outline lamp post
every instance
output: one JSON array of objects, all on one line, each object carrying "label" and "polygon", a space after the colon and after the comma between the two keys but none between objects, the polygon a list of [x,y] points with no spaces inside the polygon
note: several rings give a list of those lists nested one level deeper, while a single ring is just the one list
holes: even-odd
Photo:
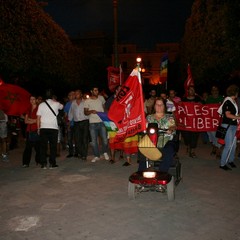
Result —
[{"label": "lamp post", "polygon": [[141,57],[137,57],[136,59],[138,72],[138,77],[140,82],[142,83],[141,76],[141,68],[140,64],[141,66],[141,61],[142,61]]},{"label": "lamp post", "polygon": [[119,66],[118,59],[118,0],[113,0],[113,4],[114,16],[114,65],[115,67],[119,67],[118,64]]},{"label": "lamp post", "polygon": [[141,69],[140,65],[142,60],[141,57],[137,57],[136,59],[138,71],[139,71],[140,73]]}]

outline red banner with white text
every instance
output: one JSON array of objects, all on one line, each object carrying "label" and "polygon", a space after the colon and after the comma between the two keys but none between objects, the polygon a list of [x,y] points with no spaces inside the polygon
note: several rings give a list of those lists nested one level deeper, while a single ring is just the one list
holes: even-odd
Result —
[{"label": "red banner with white text", "polygon": [[138,70],[133,70],[132,72],[126,81],[122,86],[117,96],[114,100],[109,110],[108,115],[109,119],[113,121],[116,125],[118,129],[117,135],[115,137],[114,141],[119,142],[123,141],[127,138],[145,130],[146,128],[146,122],[143,104],[143,100],[142,87],[138,74]]},{"label": "red banner with white text", "polygon": [[179,103],[175,103],[176,111],[175,110],[175,115],[177,122],[178,126],[178,130],[192,131],[197,132],[201,132],[216,131],[216,129],[219,124],[220,117],[217,111],[220,105],[221,104],[203,104],[188,102],[181,102]]}]

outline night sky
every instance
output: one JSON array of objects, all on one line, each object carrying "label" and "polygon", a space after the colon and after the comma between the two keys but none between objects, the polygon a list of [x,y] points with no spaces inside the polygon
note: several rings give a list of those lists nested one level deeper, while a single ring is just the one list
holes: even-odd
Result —
[{"label": "night sky", "polygon": [[[136,43],[141,47],[151,48],[156,42],[179,42],[183,36],[185,23],[191,12],[191,8],[194,0],[118,0],[118,37],[119,43],[124,42]],[[101,31],[109,35],[109,37],[113,37],[114,24],[113,17],[113,0],[49,0],[48,6],[44,8],[52,17],[66,32],[70,37],[83,36],[85,32]]]}]

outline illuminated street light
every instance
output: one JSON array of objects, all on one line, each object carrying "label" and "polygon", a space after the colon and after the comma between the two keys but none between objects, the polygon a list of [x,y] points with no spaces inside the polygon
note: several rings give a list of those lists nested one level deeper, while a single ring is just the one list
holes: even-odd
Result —
[{"label": "illuminated street light", "polygon": [[137,64],[140,64],[142,60],[140,57],[137,57],[136,60]]}]

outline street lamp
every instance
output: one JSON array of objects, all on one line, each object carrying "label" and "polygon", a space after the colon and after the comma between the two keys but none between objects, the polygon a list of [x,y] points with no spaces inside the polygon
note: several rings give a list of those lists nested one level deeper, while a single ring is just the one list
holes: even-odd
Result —
[{"label": "street lamp", "polygon": [[141,57],[137,57],[136,59],[138,71],[141,72],[141,68],[140,65],[142,60]]}]

